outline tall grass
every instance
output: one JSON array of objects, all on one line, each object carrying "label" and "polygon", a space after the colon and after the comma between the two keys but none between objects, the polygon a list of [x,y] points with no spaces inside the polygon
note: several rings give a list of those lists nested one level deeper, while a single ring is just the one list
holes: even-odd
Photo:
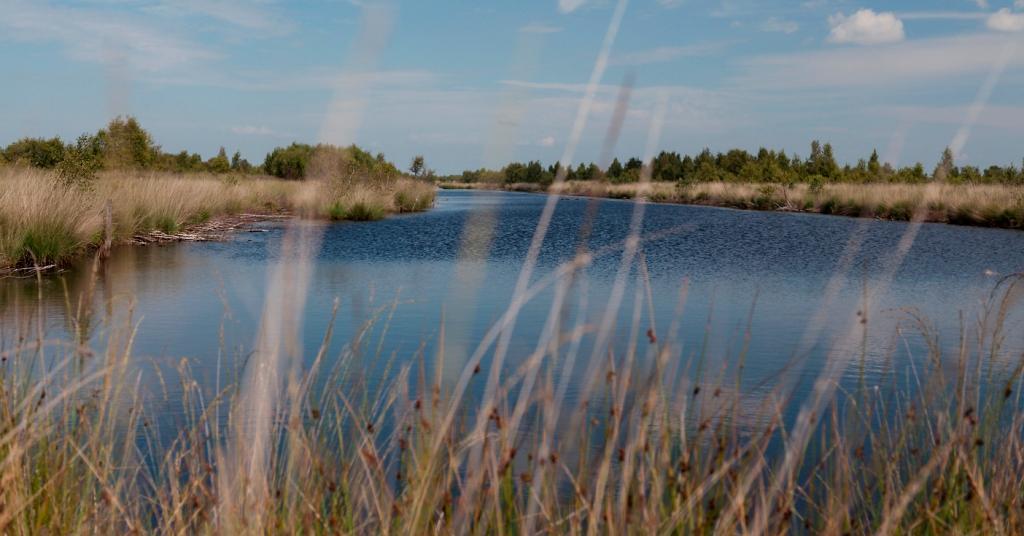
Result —
[{"label": "tall grass", "polygon": [[288,211],[307,217],[357,220],[378,219],[392,213],[426,210],[434,201],[434,188],[426,183],[406,178],[395,178],[385,182],[352,178],[342,179],[327,177],[305,181],[289,181],[265,177],[189,174],[110,172],[85,185],[67,185],[54,173],[30,168],[0,167],[0,269],[35,263],[40,265],[61,264],[102,241],[105,230],[104,211],[108,200],[112,209],[114,240],[122,242],[154,230],[172,234],[209,219],[247,212],[262,213]]},{"label": "tall grass", "polygon": [[[549,190],[560,194],[623,199],[634,199],[641,193],[649,200],[658,202],[706,205],[744,209],[808,212],[904,221],[909,221],[917,207],[925,206],[924,221],[1020,229],[1024,227],[1024,186],[985,184],[967,184],[827,183],[816,187],[803,183],[790,185],[754,183],[710,182],[685,185],[669,182],[611,184],[597,181],[568,181]],[[481,183],[442,183],[441,188],[500,188],[515,191],[541,192],[545,189],[535,184],[492,185]]]},{"label": "tall grass", "polygon": [[[163,442],[150,409],[166,389],[151,392],[142,387],[176,380],[142,381],[145,372],[131,357],[134,326],[116,328],[104,350],[52,341],[30,321],[0,347],[0,532],[14,534],[103,532],[204,533],[709,533],[1018,533],[1024,529],[1024,421],[1020,395],[1024,357],[1004,347],[1008,318],[1019,305],[1024,279],[1014,276],[1001,282],[951,354],[924,321],[909,314],[897,328],[925,340],[911,375],[890,366],[889,380],[845,390],[814,417],[814,439],[806,449],[793,447],[788,409],[801,402],[770,388],[754,396],[739,391],[742,371],[715,379],[691,372],[674,331],[644,335],[645,319],[633,316],[626,353],[601,362],[577,403],[563,399],[581,339],[595,326],[562,324],[560,314],[548,319],[553,330],[517,368],[503,372],[493,404],[468,394],[491,373],[477,359],[467,362],[455,387],[443,381],[446,355],[443,325],[435,355],[400,355],[386,379],[376,384],[363,375],[369,363],[390,358],[380,353],[376,338],[386,336],[390,308],[384,308],[358,332],[335,362],[326,356],[330,331],[305,371],[283,369],[286,397],[262,423],[269,426],[266,457],[254,469],[267,488],[259,494],[253,477],[240,478],[228,437],[247,439],[252,422],[239,384],[211,393],[198,388],[184,360],[178,370],[184,419]],[[535,283],[531,295],[586,265],[585,259]],[[791,451],[798,457],[792,471],[784,471],[781,458]],[[646,310],[642,283],[633,298],[636,311]],[[493,329],[480,344],[486,352],[498,333]]]}]

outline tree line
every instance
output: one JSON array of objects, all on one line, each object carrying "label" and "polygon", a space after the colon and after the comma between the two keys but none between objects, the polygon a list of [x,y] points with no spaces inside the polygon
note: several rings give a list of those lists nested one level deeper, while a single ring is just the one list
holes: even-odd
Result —
[{"label": "tree line", "polygon": [[674,151],[661,151],[648,165],[635,156],[622,163],[617,157],[604,170],[593,163],[570,166],[563,171],[559,162],[545,167],[540,161],[513,162],[498,170],[482,169],[470,170],[440,178],[451,182],[526,183],[551,184],[560,173],[564,173],[566,180],[600,180],[615,183],[637,182],[649,166],[650,180],[677,182],[683,184],[705,182],[749,182],[790,184],[799,183],[820,184],[830,182],[863,183],[881,182],[920,183],[936,180],[953,183],[983,183],[1024,184],[1024,160],[1021,167],[993,165],[983,169],[975,166],[957,166],[950,148],[944,150],[936,166],[929,173],[921,163],[898,168],[881,161],[876,151],[852,164],[838,165],[831,144],[812,141],[808,157],[762,148],[755,154],[739,148],[716,153],[706,148],[694,156],[682,155]]},{"label": "tree line", "polygon": [[[402,173],[380,153],[373,155],[357,146],[339,147],[324,144],[314,145],[294,143],[286,147],[277,147],[267,154],[262,164],[254,165],[244,158],[237,151],[230,157],[223,146],[216,155],[204,160],[201,155],[183,150],[177,153],[164,152],[134,117],[115,117],[106,127],[92,134],[81,134],[74,143],[66,143],[58,137],[48,138],[22,138],[0,149],[0,164],[22,165],[55,170],[66,182],[78,182],[91,179],[101,170],[137,170],[181,173],[204,172],[220,174],[230,173],[271,175],[286,179],[304,179],[312,173],[343,173],[359,171],[361,175],[377,177],[396,177]],[[422,157],[417,157],[419,169],[412,174],[419,176],[424,169]]]}]

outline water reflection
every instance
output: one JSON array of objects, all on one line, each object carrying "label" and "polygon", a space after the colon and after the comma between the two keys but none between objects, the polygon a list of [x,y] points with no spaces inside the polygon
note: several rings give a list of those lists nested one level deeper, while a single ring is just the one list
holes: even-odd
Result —
[{"label": "water reflection", "polygon": [[[804,215],[748,212],[698,207],[655,205],[648,207],[642,234],[649,239],[642,246],[653,302],[640,304],[641,332],[668,333],[673,323],[679,323],[679,347],[670,364],[676,379],[733,386],[750,409],[765,406],[767,393],[781,380],[794,387],[796,399],[806,392],[841,328],[839,322],[864,307],[862,291],[876,280],[885,257],[897,244],[904,224]],[[335,360],[368,324],[365,354],[359,363],[369,382],[383,381],[396,367],[435,354],[444,324],[446,363],[443,376],[450,385],[460,375],[461,365],[505,308],[545,198],[526,194],[444,191],[434,211],[371,223],[323,224],[323,244],[317,256],[303,323],[304,356],[309,363],[329,326],[334,299],[341,303],[327,355]],[[196,382],[211,397],[238,375],[254,345],[270,263],[278,256],[284,223],[265,223],[228,241],[119,248],[94,276],[92,261],[43,279],[0,282],[0,343],[9,348],[41,318],[49,337],[87,339],[99,349],[124,325],[138,326],[132,353],[148,390],[167,394],[159,410],[173,417],[182,412],[172,380],[185,357]],[[892,370],[906,370],[909,356],[921,356],[924,341],[908,322],[907,306],[929,319],[944,347],[957,349],[962,327],[976,317],[998,277],[1024,268],[1024,233],[937,225],[924,225],[887,293],[869,305],[865,336],[847,351],[855,356],[843,382],[871,382]],[[608,301],[632,207],[625,201],[600,201],[590,232],[590,251],[606,250],[574,282],[563,312],[565,328],[576,318],[597,325]],[[576,255],[588,200],[566,199],[561,202],[541,253],[536,281]],[[508,371],[514,371],[533,352],[555,292],[548,288],[525,306],[510,345]],[[629,298],[619,313],[612,352],[620,359],[626,355],[635,305]],[[820,336],[801,349],[800,343],[836,273],[843,273],[822,316]],[[1001,353],[1008,355],[1024,347],[1020,313],[1008,314]],[[566,392],[566,404],[578,404],[583,362]],[[690,285],[682,317],[677,312],[679,291],[685,279]],[[844,262],[845,247],[857,232],[862,245]],[[635,268],[624,295],[632,296],[643,279]],[[736,364],[742,355],[745,365],[737,388]],[[580,356],[589,356],[590,337],[583,338]]]}]

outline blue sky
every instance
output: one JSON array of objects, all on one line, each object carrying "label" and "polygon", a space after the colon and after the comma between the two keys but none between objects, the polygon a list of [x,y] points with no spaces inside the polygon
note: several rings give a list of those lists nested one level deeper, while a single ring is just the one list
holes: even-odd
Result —
[{"label": "blue sky", "polygon": [[[186,149],[211,156],[221,145],[259,163],[269,149],[292,141],[358,143],[403,164],[419,153],[442,174],[516,159],[552,162],[563,156],[577,111],[619,0],[373,2],[369,0],[126,0],[24,1],[0,0],[0,144],[25,136],[60,136],[68,140],[99,127],[115,114],[136,115],[166,151]],[[664,126],[657,147],[685,152],[767,146],[805,155],[811,139],[831,140],[840,160],[854,160],[877,148],[884,158],[900,165],[920,161],[931,167],[944,146],[953,145],[960,161],[982,165],[1017,163],[1024,157],[1024,0],[975,0],[872,2],[845,0],[630,0],[612,46],[573,160],[598,160],[620,86],[630,72],[635,78],[615,155],[642,155],[652,118],[659,109]]]}]

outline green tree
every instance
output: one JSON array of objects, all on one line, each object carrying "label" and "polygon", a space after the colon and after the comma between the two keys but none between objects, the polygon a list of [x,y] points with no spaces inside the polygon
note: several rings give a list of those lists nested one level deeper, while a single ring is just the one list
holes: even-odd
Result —
[{"label": "green tree", "polygon": [[56,167],[64,158],[65,146],[59,138],[55,137],[50,139],[36,138],[23,138],[7,146],[3,151],[4,159],[12,163],[48,169]]},{"label": "green tree", "polygon": [[252,166],[247,160],[242,157],[240,152],[236,151],[231,158],[230,167],[231,171],[243,173],[250,173],[252,170]]},{"label": "green tree", "polygon": [[152,167],[156,161],[160,151],[159,147],[155,145],[149,133],[144,130],[135,118],[130,116],[125,117],[119,116],[110,121],[106,129],[98,131],[97,136],[103,148],[104,166],[109,169],[144,169]]},{"label": "green tree", "polygon": [[954,178],[955,172],[955,167],[954,156],[951,148],[946,147],[943,151],[939,161],[934,170],[932,177],[935,181],[944,182]]},{"label": "green tree", "polygon": [[674,181],[679,179],[682,174],[682,162],[679,153],[662,151],[655,158],[652,163],[652,179],[658,181]]},{"label": "green tree", "polygon": [[881,180],[881,169],[879,157],[877,150],[873,149],[873,150],[867,164],[867,172],[872,180]]},{"label": "green tree", "polygon": [[409,168],[409,172],[414,176],[419,177],[423,172],[425,168],[425,161],[423,155],[416,155],[412,160]]},{"label": "green tree", "polygon": [[623,167],[617,158],[614,158],[612,162],[609,166],[606,172],[607,177],[611,180],[618,180],[622,176],[623,172]]},{"label": "green tree", "polygon": [[75,145],[67,145],[62,161],[56,166],[60,178],[66,185],[85,185],[95,179],[98,171],[102,168],[103,162],[102,146],[99,139],[95,136],[84,134],[77,139]]},{"label": "green tree", "polygon": [[279,147],[274,149],[266,156],[263,166],[266,173],[277,177],[294,180],[304,178],[311,161],[313,150],[312,146],[305,144],[293,143],[289,146],[284,148]]},{"label": "green tree", "polygon": [[526,177],[526,166],[518,162],[512,162],[503,169],[504,178],[504,182],[509,184],[514,183],[527,182]]},{"label": "green tree", "polygon": [[218,154],[207,162],[207,168],[214,173],[225,173],[231,170],[231,164],[228,158],[224,147],[220,147]]}]

